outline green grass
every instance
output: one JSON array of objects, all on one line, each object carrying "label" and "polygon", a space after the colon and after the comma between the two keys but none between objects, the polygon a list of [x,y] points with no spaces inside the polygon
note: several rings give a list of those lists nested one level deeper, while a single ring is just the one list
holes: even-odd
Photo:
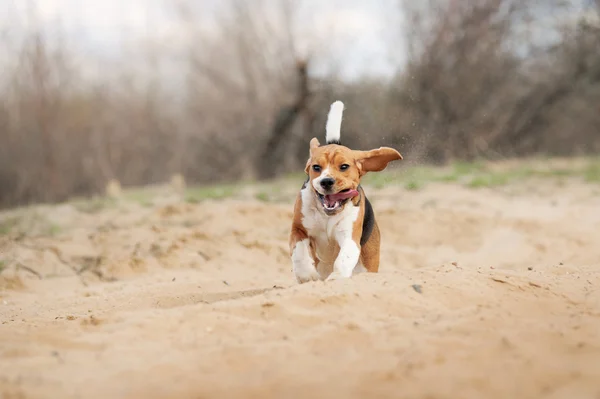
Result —
[{"label": "green grass", "polygon": [[117,205],[117,200],[115,199],[104,197],[95,197],[91,199],[82,199],[71,202],[75,209],[83,213],[94,214],[98,213],[106,209],[113,208]]},{"label": "green grass", "polygon": [[56,224],[51,224],[45,228],[43,232],[43,235],[53,237],[61,233],[62,231],[62,227]]},{"label": "green grass", "polygon": [[588,161],[586,166],[582,168],[578,167],[569,168],[561,167],[537,168],[531,165],[527,166],[522,165],[513,168],[509,168],[501,172],[497,171],[489,171],[486,173],[479,173],[474,176],[468,181],[467,186],[472,188],[504,186],[510,183],[521,181],[532,178],[550,178],[555,179],[560,182],[567,178],[583,178],[584,181],[593,183],[600,182],[600,162],[593,160]]},{"label": "green grass", "polygon": [[386,171],[365,176],[364,183],[377,188],[399,185],[408,190],[418,190],[431,183],[456,183],[472,189],[499,187],[512,183],[533,178],[550,178],[561,181],[567,178],[583,178],[586,182],[600,183],[600,160],[592,158],[588,160],[587,164],[584,168],[576,167],[571,168],[563,166],[552,167],[551,160],[539,163],[524,161],[512,166],[508,165],[504,168],[493,168],[491,164],[487,164],[481,161],[467,162],[462,161],[453,163],[446,167],[420,166],[414,166],[392,172]]},{"label": "green grass", "polygon": [[11,233],[18,225],[20,222],[20,218],[15,216],[16,217],[10,217],[2,221],[0,221],[0,235],[7,235]]},{"label": "green grass", "polygon": [[154,194],[150,190],[138,189],[137,190],[127,191],[124,192],[123,197],[127,200],[138,203],[142,206],[146,207],[150,207],[154,206],[153,199]]},{"label": "green grass", "polygon": [[270,200],[270,196],[267,192],[263,191],[262,191],[255,193],[255,198],[260,201],[263,202],[269,202]]},{"label": "green grass", "polygon": [[[586,181],[593,182],[600,182],[600,161],[593,162],[584,170],[562,166],[553,167],[550,159],[546,161],[539,159],[534,162],[526,160],[500,168],[481,160],[476,160],[472,162],[460,161],[454,162],[444,167],[429,166],[427,165],[409,166],[402,169],[388,170],[377,173],[369,173],[362,180],[363,184],[379,189],[392,186],[403,187],[407,190],[412,191],[420,190],[432,183],[451,183],[474,189],[500,187],[512,183],[532,178],[556,178],[579,177],[584,176]],[[243,183],[236,185],[226,184],[192,188],[187,190],[186,201],[194,203],[207,199],[220,199],[235,196]],[[257,190],[253,195],[255,199],[265,202],[270,202],[274,200],[275,187],[279,184],[295,184],[299,185],[307,178],[304,173],[299,172],[287,175],[281,179],[259,183],[253,182]]]},{"label": "green grass", "polygon": [[476,176],[471,179],[466,185],[468,187],[473,188],[494,187],[506,185],[510,180],[510,176],[503,174],[490,174],[488,175]]},{"label": "green grass", "polygon": [[454,176],[460,176],[484,172],[487,170],[485,164],[480,161],[469,162],[461,161],[456,161],[452,166],[454,172]]},{"label": "green grass", "polygon": [[288,173],[284,178],[284,180],[296,182],[300,182],[300,184],[306,180],[307,176],[305,172],[295,172],[291,173]]},{"label": "green grass", "polygon": [[585,181],[592,183],[600,183],[600,161],[596,161],[591,163],[586,167],[586,168],[584,172],[584,177]]},{"label": "green grass", "polygon": [[422,188],[423,186],[423,182],[415,180],[414,180],[407,182],[404,186],[406,190],[412,191],[416,191]]},{"label": "green grass", "polygon": [[435,181],[450,183],[456,182],[460,180],[461,176],[462,175],[456,174],[445,174],[436,179]]},{"label": "green grass", "polygon": [[583,178],[584,181],[592,183],[600,183],[600,158],[587,158],[584,167],[578,166],[571,167],[562,165],[556,166],[552,165],[552,158],[540,158],[536,160],[524,160],[512,166],[508,165],[500,170],[489,163],[479,160],[471,162],[457,161],[445,167],[423,166],[411,166],[398,170],[367,174],[363,179],[363,184],[378,188],[382,188],[390,186],[402,186],[407,190],[419,190],[431,183],[451,183],[460,184],[466,187],[475,189],[499,187],[532,178],[549,178],[554,179],[558,182],[562,182],[566,178]]},{"label": "green grass", "polygon": [[36,211],[31,211],[33,212],[24,213],[6,218],[0,222],[0,236],[5,235],[9,235],[26,236],[32,234],[53,237],[62,232],[61,226],[50,222],[44,215]]},{"label": "green grass", "polygon": [[392,172],[385,171],[378,173],[367,174],[363,180],[365,184],[378,188],[395,185],[400,185],[409,190],[418,190],[430,183],[436,182],[451,183],[459,182],[467,176],[479,173],[485,170],[485,166],[480,162],[466,163],[468,162],[458,162],[444,168],[429,166],[412,166],[405,169]]},{"label": "green grass", "polygon": [[368,174],[364,177],[363,182],[364,183],[379,189],[392,184],[397,183],[395,177],[387,173],[380,173],[376,174]]},{"label": "green grass", "polygon": [[576,171],[572,170],[564,169],[555,169],[557,170],[543,171],[536,172],[541,176],[544,177],[569,177],[577,175]]},{"label": "green grass", "polygon": [[198,203],[204,200],[209,200],[222,199],[234,196],[238,191],[237,186],[228,184],[226,185],[219,185],[200,187],[194,187],[186,190],[185,200],[189,203]]},{"label": "green grass", "polygon": [[7,262],[4,260],[0,259],[0,274],[5,270],[7,266]]}]

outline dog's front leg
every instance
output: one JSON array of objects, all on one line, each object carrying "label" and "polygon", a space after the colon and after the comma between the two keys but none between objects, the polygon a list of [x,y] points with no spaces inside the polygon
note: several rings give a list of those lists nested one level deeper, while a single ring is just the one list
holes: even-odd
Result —
[{"label": "dog's front leg", "polygon": [[352,239],[350,234],[341,233],[338,238],[338,242],[340,249],[339,253],[334,263],[333,269],[332,273],[328,276],[327,281],[338,279],[351,277],[354,269],[359,262],[360,252],[360,248],[356,242]]},{"label": "dog's front leg", "polygon": [[300,283],[305,283],[311,281],[316,281],[321,279],[316,269],[315,261],[311,255],[310,240],[307,238],[297,240],[293,245],[292,254],[293,271],[297,281]]}]

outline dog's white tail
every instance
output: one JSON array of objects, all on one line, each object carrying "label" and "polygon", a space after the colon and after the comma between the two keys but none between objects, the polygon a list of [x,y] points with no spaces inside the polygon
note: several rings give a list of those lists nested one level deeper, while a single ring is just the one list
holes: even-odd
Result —
[{"label": "dog's white tail", "polygon": [[326,126],[326,144],[341,144],[340,137],[341,127],[343,111],[344,111],[344,104],[340,101],[335,101],[331,106],[327,119]]}]

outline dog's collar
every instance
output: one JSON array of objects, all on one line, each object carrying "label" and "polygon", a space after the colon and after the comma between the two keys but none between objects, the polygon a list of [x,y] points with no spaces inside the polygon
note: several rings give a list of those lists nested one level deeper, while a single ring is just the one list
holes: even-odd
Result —
[{"label": "dog's collar", "polygon": [[356,203],[355,204],[353,200],[352,202],[354,206],[359,206],[361,203],[363,195],[363,191],[364,192],[361,185],[359,184],[357,187],[357,191],[359,192],[359,196],[356,198],[358,198]]}]

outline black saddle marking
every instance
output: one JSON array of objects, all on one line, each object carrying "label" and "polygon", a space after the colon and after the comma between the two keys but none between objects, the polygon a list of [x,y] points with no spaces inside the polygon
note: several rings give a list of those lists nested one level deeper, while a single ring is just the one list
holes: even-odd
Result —
[{"label": "black saddle marking", "polygon": [[365,200],[365,210],[363,220],[363,228],[361,237],[360,242],[361,246],[365,244],[368,240],[372,234],[375,222],[375,217],[373,209],[371,203],[363,192]]}]

